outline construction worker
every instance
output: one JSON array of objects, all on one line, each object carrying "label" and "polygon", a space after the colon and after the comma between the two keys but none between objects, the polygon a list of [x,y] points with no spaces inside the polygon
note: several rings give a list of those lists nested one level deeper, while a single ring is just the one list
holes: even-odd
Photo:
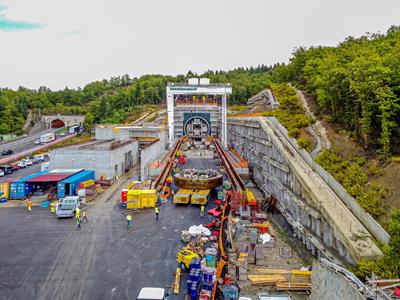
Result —
[{"label": "construction worker", "polygon": [[81,229],[81,222],[82,222],[80,214],[79,216],[77,215],[76,214],[77,229]]},{"label": "construction worker", "polygon": [[28,212],[31,212],[32,210],[32,202],[30,198],[27,203],[27,208]]},{"label": "construction worker", "polygon": [[82,212],[82,218],[83,216],[82,220],[82,224],[84,221],[88,222],[88,213],[86,209]]},{"label": "construction worker", "polygon": [[75,211],[75,218],[80,219],[81,215],[81,210],[78,206]]},{"label": "construction worker", "polygon": [[159,215],[159,208],[157,207],[155,207],[155,209],[156,221],[158,221]]},{"label": "construction worker", "polygon": [[56,204],[53,200],[50,204],[50,209],[51,213],[55,213],[56,211]]},{"label": "construction worker", "polygon": [[127,223],[127,230],[131,225],[132,227],[132,216],[129,212],[127,216],[126,215]]},{"label": "construction worker", "polygon": [[201,205],[200,210],[200,216],[201,218],[204,217],[205,206],[203,205]]}]

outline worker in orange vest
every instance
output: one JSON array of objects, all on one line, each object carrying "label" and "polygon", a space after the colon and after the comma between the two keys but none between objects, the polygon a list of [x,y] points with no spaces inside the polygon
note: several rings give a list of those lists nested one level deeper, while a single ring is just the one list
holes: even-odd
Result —
[{"label": "worker in orange vest", "polygon": [[30,198],[27,203],[27,208],[28,212],[31,212],[32,210],[32,202]]}]

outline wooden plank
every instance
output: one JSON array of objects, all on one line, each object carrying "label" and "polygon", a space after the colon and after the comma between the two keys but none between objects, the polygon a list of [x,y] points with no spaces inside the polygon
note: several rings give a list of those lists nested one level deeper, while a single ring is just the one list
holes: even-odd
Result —
[{"label": "wooden plank", "polygon": [[287,283],[281,282],[277,282],[276,285],[276,289],[279,290],[284,290],[289,291],[300,290],[304,291],[305,289],[306,291],[311,289],[311,284],[301,284],[286,282]]},{"label": "wooden plank", "polygon": [[270,275],[291,274],[292,271],[283,269],[274,269],[258,268],[260,269],[256,269],[252,270],[255,274]]},{"label": "wooden plank", "polygon": [[177,267],[175,277],[174,290],[174,294],[178,295],[179,294],[180,284],[181,270],[182,269],[178,268]]}]

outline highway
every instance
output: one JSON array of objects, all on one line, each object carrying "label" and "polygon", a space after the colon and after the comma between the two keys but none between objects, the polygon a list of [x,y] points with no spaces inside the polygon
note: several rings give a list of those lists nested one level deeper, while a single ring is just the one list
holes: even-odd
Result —
[{"label": "highway", "polygon": [[[15,153],[12,154],[17,154],[26,150],[28,150],[37,146],[34,141],[38,140],[41,135],[48,133],[56,132],[62,129],[63,128],[51,128],[53,129],[48,129],[41,132],[18,139],[10,142],[6,142],[0,143],[0,153],[5,150],[11,150]],[[1,158],[5,158],[8,156],[2,156]]]}]

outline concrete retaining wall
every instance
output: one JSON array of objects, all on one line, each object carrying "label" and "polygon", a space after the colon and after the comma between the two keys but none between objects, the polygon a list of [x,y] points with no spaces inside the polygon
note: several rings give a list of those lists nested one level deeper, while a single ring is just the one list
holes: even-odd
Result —
[{"label": "concrete retaining wall", "polygon": [[358,290],[356,286],[352,285],[350,281],[343,275],[332,269],[324,265],[317,261],[314,261],[313,265],[312,282],[312,289],[311,293],[310,300],[334,300],[341,299],[345,300],[349,299],[354,300],[364,300],[366,299]]},{"label": "concrete retaining wall", "polygon": [[[310,154],[306,150],[302,149],[298,151],[300,155],[307,163],[327,184],[339,197],[342,201],[362,223],[376,239],[384,243],[388,243],[390,239],[390,236],[376,220],[362,208],[354,198],[350,196],[340,183],[330,174],[326,171],[318,164],[314,161]],[[287,137],[288,140],[294,148],[298,149],[297,143],[295,139],[289,138],[288,133],[286,128],[282,126],[276,118],[269,118],[269,121],[273,123],[280,132]]]},{"label": "concrete retaining wall", "polygon": [[347,263],[356,264],[361,258],[377,258],[383,255],[374,243],[371,234],[363,224],[330,187],[325,180],[326,178],[318,174],[316,164],[311,161],[308,154],[298,150],[294,139],[289,139],[283,127],[275,119],[259,118],[229,118],[228,123],[228,144],[247,159],[253,171],[253,177],[266,196],[273,195],[278,199],[278,208],[292,226],[296,235],[312,253],[319,257],[325,257],[340,264]]},{"label": "concrete retaining wall", "polygon": [[164,131],[160,133],[160,138],[157,142],[150,145],[141,151],[140,155],[141,173],[141,179],[142,181],[147,179],[148,173],[148,164],[158,159],[162,159],[160,157],[162,153],[166,150],[166,148],[168,137],[168,131]]}]

